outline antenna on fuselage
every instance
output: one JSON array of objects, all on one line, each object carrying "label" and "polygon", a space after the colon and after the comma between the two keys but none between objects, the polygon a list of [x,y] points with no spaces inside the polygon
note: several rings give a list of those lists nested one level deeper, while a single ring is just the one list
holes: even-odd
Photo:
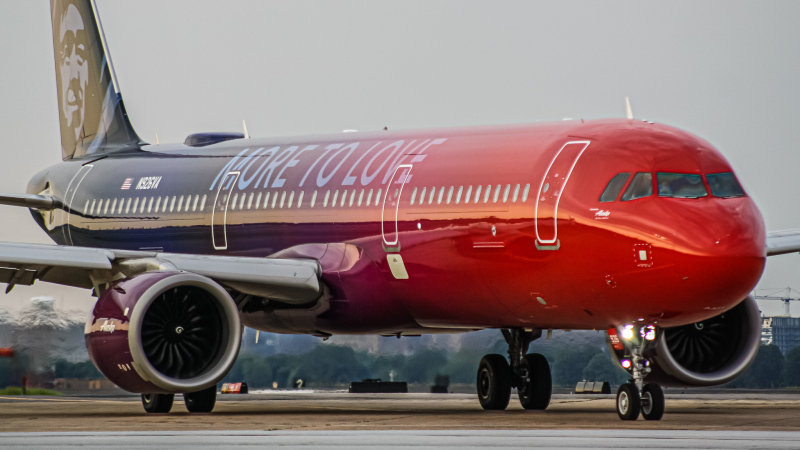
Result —
[{"label": "antenna on fuselage", "polygon": [[633,119],[632,109],[630,104],[629,97],[626,96],[625,100],[626,102],[627,115],[627,119]]},{"label": "antenna on fuselage", "polygon": [[158,145],[159,145],[159,140],[157,132],[155,135],[155,144]]},{"label": "antenna on fuselage", "polygon": [[244,137],[245,139],[249,139],[250,138],[247,130],[245,121],[243,118],[243,127]]}]

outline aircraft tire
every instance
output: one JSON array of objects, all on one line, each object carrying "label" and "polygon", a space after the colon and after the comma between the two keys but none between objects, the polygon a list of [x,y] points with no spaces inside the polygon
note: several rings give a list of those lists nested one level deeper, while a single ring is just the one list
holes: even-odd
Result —
[{"label": "aircraft tire", "polygon": [[173,405],[174,399],[174,394],[142,394],[141,396],[143,407],[147,413],[169,413]]},{"label": "aircraft tire", "polygon": [[632,421],[637,420],[641,409],[641,398],[637,387],[631,383],[625,383],[620,386],[617,395],[617,402],[616,400],[617,412],[621,420]]},{"label": "aircraft tire", "polygon": [[661,420],[665,410],[665,400],[662,388],[657,383],[648,383],[643,387],[642,394],[642,416],[647,420]]},{"label": "aircraft tire", "polygon": [[520,379],[517,384],[518,396],[522,407],[527,410],[543,410],[548,407],[551,399],[552,387],[551,371],[547,359],[541,354],[534,353],[525,355],[522,362],[527,371],[527,380]]},{"label": "aircraft tire", "polygon": [[203,390],[190,393],[183,393],[185,405],[188,411],[194,413],[209,413],[214,409],[216,401],[216,385],[215,385]]},{"label": "aircraft tire", "polygon": [[489,354],[483,357],[479,365],[477,376],[477,390],[479,401],[484,410],[503,410],[507,408],[510,399],[511,389],[511,371],[508,362],[504,356],[497,354]]}]

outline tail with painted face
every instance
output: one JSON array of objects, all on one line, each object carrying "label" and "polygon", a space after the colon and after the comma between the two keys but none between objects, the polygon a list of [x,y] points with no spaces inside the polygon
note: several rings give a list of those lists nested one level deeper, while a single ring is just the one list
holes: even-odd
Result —
[{"label": "tail with painted face", "polygon": [[94,154],[138,150],[143,143],[131,125],[124,106],[94,0],[51,0],[51,9],[63,161]]}]

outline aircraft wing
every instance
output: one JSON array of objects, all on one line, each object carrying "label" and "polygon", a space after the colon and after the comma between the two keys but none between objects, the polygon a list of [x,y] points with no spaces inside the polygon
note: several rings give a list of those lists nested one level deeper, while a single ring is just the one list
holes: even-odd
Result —
[{"label": "aircraft wing", "polygon": [[789,230],[776,231],[767,233],[767,256],[771,256],[792,253],[800,252],[800,229],[793,229]]},{"label": "aircraft wing", "polygon": [[162,270],[193,272],[210,278],[220,284],[244,292],[286,303],[299,304],[315,301],[322,294],[320,262],[313,259],[293,259],[216,256],[103,249],[37,244],[0,242],[0,282],[9,284],[9,289],[15,285],[32,285],[36,280],[83,288],[94,288],[118,279],[144,272]]}]

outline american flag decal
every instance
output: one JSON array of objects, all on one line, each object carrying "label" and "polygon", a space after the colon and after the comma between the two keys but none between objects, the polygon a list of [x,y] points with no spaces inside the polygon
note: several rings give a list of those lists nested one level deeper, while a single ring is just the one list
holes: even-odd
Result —
[{"label": "american flag decal", "polygon": [[132,178],[127,178],[122,185],[121,190],[129,190],[131,186],[132,180]]}]

